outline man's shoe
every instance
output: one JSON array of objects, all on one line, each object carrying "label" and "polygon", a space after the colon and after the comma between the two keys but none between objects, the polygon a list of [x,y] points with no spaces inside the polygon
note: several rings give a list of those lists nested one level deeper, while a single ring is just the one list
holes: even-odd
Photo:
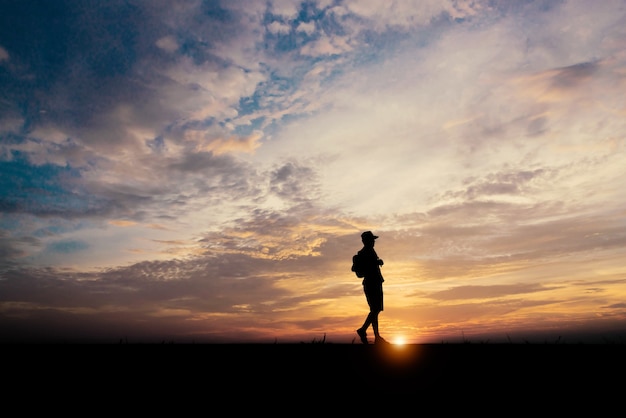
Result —
[{"label": "man's shoe", "polygon": [[362,329],[361,329],[356,330],[356,331],[360,338],[362,343],[364,344],[368,344],[367,336],[366,331]]},{"label": "man's shoe", "polygon": [[379,336],[375,338],[375,344],[391,344],[383,338]]}]

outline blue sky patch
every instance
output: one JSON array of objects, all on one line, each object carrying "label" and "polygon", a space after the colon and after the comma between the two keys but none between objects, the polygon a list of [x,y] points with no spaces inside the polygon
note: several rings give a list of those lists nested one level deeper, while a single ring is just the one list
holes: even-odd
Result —
[{"label": "blue sky patch", "polygon": [[89,245],[85,242],[76,240],[63,240],[54,242],[48,244],[46,248],[49,252],[64,254],[69,254],[88,249]]}]

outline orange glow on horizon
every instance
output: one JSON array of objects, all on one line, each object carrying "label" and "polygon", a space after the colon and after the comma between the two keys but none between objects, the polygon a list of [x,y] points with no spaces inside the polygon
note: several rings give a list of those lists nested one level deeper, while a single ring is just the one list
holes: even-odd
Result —
[{"label": "orange glow on horizon", "polygon": [[393,341],[392,344],[401,346],[406,344],[406,339],[402,336],[397,336],[391,341]]}]

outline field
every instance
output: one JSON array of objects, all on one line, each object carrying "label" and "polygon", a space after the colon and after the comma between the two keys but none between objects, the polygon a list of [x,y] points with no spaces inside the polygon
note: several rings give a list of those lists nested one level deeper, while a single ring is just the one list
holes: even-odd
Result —
[{"label": "field", "polygon": [[[341,406],[346,411],[413,404],[415,408],[438,408],[441,412],[509,409],[507,415],[515,412],[591,412],[595,415],[622,406],[624,379],[626,375],[625,344],[443,344],[393,345],[331,344],[301,343],[297,344],[153,344],[4,346],[10,351],[15,376],[8,375],[5,380],[19,386],[20,381],[32,393],[35,389],[62,390],[65,395],[102,403],[103,397],[113,404],[125,399],[161,413],[166,411],[180,413],[188,408],[213,408],[225,404],[233,411],[263,410],[270,414],[279,413],[295,403],[298,413],[325,414]],[[59,387],[60,376],[66,383]]]}]

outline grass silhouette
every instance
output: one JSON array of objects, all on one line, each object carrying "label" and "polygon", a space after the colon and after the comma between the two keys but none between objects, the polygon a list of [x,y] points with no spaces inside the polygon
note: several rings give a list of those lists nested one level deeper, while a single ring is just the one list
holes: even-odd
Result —
[{"label": "grass silhouette", "polygon": [[[462,333],[460,342],[454,342],[446,340],[442,340],[439,342],[409,343],[404,345],[435,345],[439,344],[444,345],[468,345],[472,344],[477,345],[500,345],[504,344],[513,345],[569,345],[573,344],[580,345],[593,345],[597,344],[606,345],[622,345],[626,344],[626,337],[622,336],[603,337],[597,342],[589,342],[580,340],[569,342],[559,334],[554,340],[545,339],[541,341],[537,341],[533,342],[528,339],[521,339],[517,342],[506,333],[506,342],[493,342],[489,339],[481,339],[473,340],[466,338],[464,333]],[[332,344],[349,345],[363,345],[355,336],[349,344],[345,343],[339,343],[328,340],[325,332],[322,337],[314,337],[309,341],[300,341],[299,344],[326,345]],[[167,340],[163,339],[155,342],[138,341],[132,342],[125,336],[118,339],[118,344],[200,344],[208,345],[213,344],[204,342],[197,343],[194,341],[187,343],[177,342],[171,339]],[[272,345],[285,344],[295,344],[292,342],[280,342],[277,337],[273,342]],[[228,344],[240,344],[238,343],[225,343]],[[250,343],[254,345],[262,343]],[[373,343],[368,344],[373,346]]]}]

